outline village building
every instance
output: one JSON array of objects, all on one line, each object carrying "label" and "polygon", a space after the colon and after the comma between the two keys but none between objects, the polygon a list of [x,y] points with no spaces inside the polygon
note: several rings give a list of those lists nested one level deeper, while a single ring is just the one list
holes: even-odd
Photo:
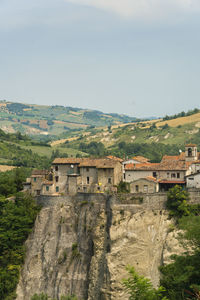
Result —
[{"label": "village building", "polygon": [[159,183],[156,178],[149,176],[145,178],[138,179],[130,183],[130,193],[155,193],[159,192]]},{"label": "village building", "polygon": [[[46,186],[49,181],[49,179],[52,179],[52,173],[47,170],[33,170],[31,177],[26,179],[26,181],[24,184],[24,190],[27,191],[31,191],[31,193],[33,196],[37,196],[41,194],[41,193],[44,189],[45,184],[46,184]],[[52,191],[51,189],[50,192]]]},{"label": "village building", "polygon": [[177,184],[182,186],[186,186],[186,176],[192,173],[192,169],[195,173],[198,168],[200,171],[200,165],[199,161],[200,155],[197,151],[197,148],[195,144],[188,144],[185,148],[185,152],[181,152],[178,156],[170,156],[164,155],[160,163],[151,163],[147,162],[141,163],[130,163],[125,165],[124,172],[124,181],[131,183],[137,182],[133,186],[140,186],[139,182],[144,180],[145,178],[152,177],[156,179],[159,184],[159,191],[165,191]]},{"label": "village building", "polygon": [[117,192],[117,186],[122,179],[122,165],[120,160],[114,157],[108,157],[106,158],[93,159],[89,158],[57,158],[53,161],[52,166],[51,172],[43,171],[33,171],[31,178],[28,178],[24,186],[25,190],[30,190],[31,194],[35,196],[38,195],[76,194],[78,192],[90,193],[105,192]]},{"label": "village building", "polygon": [[104,158],[57,158],[53,161],[52,166],[50,171],[44,170],[34,170],[31,176],[24,185],[24,190],[30,191],[33,196],[46,195],[63,195],[68,194],[72,195],[78,193],[92,193],[117,192],[117,186],[122,180],[130,185],[130,193],[156,193],[160,191],[166,191],[177,184],[189,188],[200,188],[200,153],[197,152],[197,148],[195,144],[188,144],[185,148],[185,152],[180,152],[179,155],[173,156],[164,155],[160,163],[150,163],[147,158],[140,156],[133,157],[132,159],[125,161],[119,158],[112,156],[108,156]]},{"label": "village building", "polygon": [[196,173],[191,174],[187,176],[186,177],[186,182],[187,188],[192,188],[199,189],[200,187],[200,173],[198,172]]}]

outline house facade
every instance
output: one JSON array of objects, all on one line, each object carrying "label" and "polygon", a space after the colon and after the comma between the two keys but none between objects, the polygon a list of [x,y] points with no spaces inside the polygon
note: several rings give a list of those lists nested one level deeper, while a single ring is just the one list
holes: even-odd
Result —
[{"label": "house facade", "polygon": [[35,196],[38,195],[46,195],[69,194],[75,194],[78,192],[94,193],[99,192],[114,192],[118,189],[115,187],[119,184],[122,179],[122,165],[120,161],[116,159],[112,158],[102,158],[98,159],[82,158],[56,158],[52,164],[51,172],[41,171],[42,174],[34,174],[40,171],[33,171],[31,178],[27,179],[27,181],[24,186],[26,190],[30,190],[31,194]]},{"label": "house facade", "polygon": [[191,174],[191,172],[197,172],[197,169],[200,170],[200,160],[199,162],[200,155],[197,151],[196,145],[192,144],[188,144],[185,148],[185,152],[181,152],[178,156],[170,156],[164,155],[160,163],[151,163],[147,162],[141,163],[132,163],[125,165],[124,172],[124,181],[126,182],[133,183],[145,178],[152,177],[156,179],[159,183],[159,191],[165,191],[177,184],[182,186],[186,186],[186,176]]},{"label": "house facade", "polygon": [[199,189],[200,187],[200,173],[198,172],[199,173],[194,173],[187,176],[186,177],[186,182],[187,188],[194,188]]},{"label": "house facade", "polygon": [[133,193],[155,193],[159,192],[159,182],[153,177],[149,176],[145,178],[138,179],[130,183],[130,192]]}]

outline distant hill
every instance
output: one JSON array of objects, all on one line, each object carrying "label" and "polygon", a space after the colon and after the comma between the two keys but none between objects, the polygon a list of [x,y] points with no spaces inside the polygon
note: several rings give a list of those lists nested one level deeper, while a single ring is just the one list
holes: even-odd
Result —
[{"label": "distant hill", "polygon": [[0,128],[8,133],[21,132],[22,134],[47,136],[57,136],[63,133],[66,133],[73,130],[83,130],[94,127],[107,126],[124,123],[128,123],[136,120],[136,118],[118,114],[108,114],[95,110],[90,110],[78,108],[60,106],[58,105],[52,106],[34,105],[18,103],[14,103],[3,100],[4,101],[0,101]]},{"label": "distant hill", "polygon": [[200,112],[193,109],[192,113],[185,113],[185,116],[178,117],[175,114],[175,118],[170,117],[166,120],[160,119],[143,122],[137,122],[125,124],[114,125],[110,127],[98,128],[91,129],[91,130],[73,137],[73,139],[64,139],[60,141],[63,142],[63,148],[68,147],[91,154],[95,154],[95,147],[101,154],[106,153],[123,157],[138,155],[143,155],[154,161],[159,161],[163,154],[178,155],[179,149],[184,151],[185,143],[194,143],[198,145],[198,149],[200,150]]},{"label": "distant hill", "polygon": [[[184,150],[185,143],[196,143],[200,151],[200,110],[196,109],[170,116],[158,119],[153,119],[146,121],[139,121],[124,115],[112,114],[105,114],[101,112],[61,106],[44,106],[15,103],[0,101],[0,126],[7,134],[0,130],[0,164],[4,164],[18,166],[30,166],[49,165],[50,161],[55,157],[62,156],[78,156],[76,157],[91,155],[95,156],[114,155],[122,157],[130,157],[134,155],[143,155],[147,157],[152,161],[159,161],[163,154],[167,154],[174,155],[178,153],[179,149]],[[20,133],[28,135],[20,137]],[[32,140],[29,135],[37,139]]]}]

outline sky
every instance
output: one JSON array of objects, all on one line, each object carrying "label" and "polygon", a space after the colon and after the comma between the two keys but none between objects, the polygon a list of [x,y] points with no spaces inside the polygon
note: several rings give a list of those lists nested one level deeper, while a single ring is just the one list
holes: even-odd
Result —
[{"label": "sky", "polygon": [[31,0],[0,0],[0,99],[18,102],[34,104],[61,105],[100,110],[104,112],[125,114],[138,117],[162,116],[192,109],[199,106],[200,86],[200,0],[194,0]]}]

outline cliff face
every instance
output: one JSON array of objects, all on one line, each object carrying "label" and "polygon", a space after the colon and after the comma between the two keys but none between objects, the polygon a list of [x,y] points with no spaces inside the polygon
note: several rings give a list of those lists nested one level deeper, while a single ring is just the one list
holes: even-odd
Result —
[{"label": "cliff face", "polygon": [[158,268],[175,248],[179,251],[177,242],[172,232],[169,235],[169,227],[171,223],[165,210],[158,210],[144,209],[138,205],[123,205],[113,204],[110,196],[101,196],[100,202],[88,196],[53,202],[42,209],[36,221],[34,229],[26,243],[27,253],[17,289],[17,300],[29,300],[33,294],[45,292],[50,296],[56,298],[62,295],[71,294],[77,295],[78,299],[99,300],[129,299],[124,293],[120,281],[127,276],[125,269],[127,265],[133,265],[139,273],[150,278],[155,286],[159,284],[159,275]]}]

